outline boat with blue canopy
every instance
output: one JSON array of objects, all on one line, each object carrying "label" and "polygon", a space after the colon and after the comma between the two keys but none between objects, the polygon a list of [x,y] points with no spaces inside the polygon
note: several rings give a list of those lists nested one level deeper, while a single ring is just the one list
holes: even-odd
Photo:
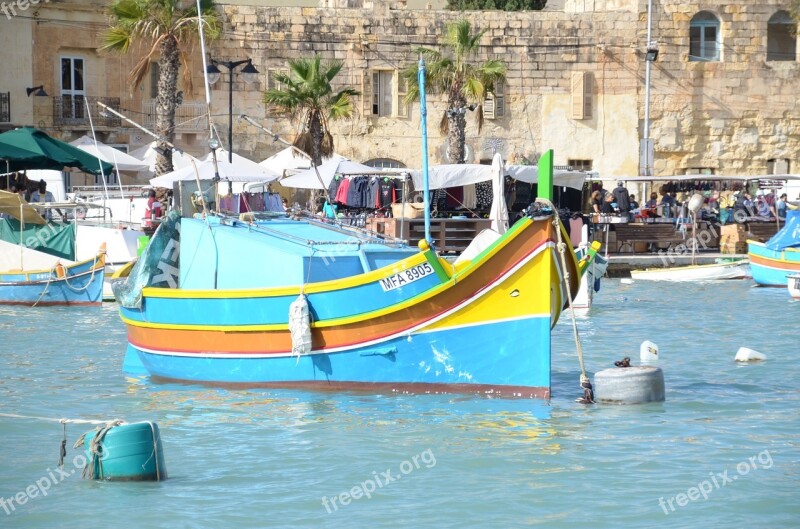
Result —
[{"label": "boat with blue canopy", "polygon": [[800,273],[800,210],[788,210],[784,226],[770,239],[764,243],[748,239],[748,255],[753,279],[758,285],[786,287],[788,276]]}]

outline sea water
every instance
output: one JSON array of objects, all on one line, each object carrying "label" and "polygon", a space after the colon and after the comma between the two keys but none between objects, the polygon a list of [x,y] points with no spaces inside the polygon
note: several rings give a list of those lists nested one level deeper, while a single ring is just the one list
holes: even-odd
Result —
[{"label": "sea water", "polygon": [[[798,340],[800,303],[791,301],[785,289],[757,289],[747,281],[696,284],[605,281],[592,309],[576,318],[586,366],[591,375],[628,355],[637,365],[640,342],[650,340],[658,344],[667,389],[666,402],[634,406],[578,405],[580,371],[569,313],[565,313],[553,334],[553,397],[549,402],[455,395],[417,395],[260,389],[234,390],[132,379],[121,372],[126,337],[113,304],[83,309],[0,309],[0,527],[22,528],[111,526],[124,528],[393,527],[587,527],[596,528],[800,527],[800,346]],[[80,478],[81,452],[71,446],[92,425],[67,424],[68,451],[62,471],[56,465],[64,432],[58,418],[152,420],[161,427],[169,479],[158,483],[91,482]],[[741,345],[767,354],[765,362],[742,365],[733,361]]]}]

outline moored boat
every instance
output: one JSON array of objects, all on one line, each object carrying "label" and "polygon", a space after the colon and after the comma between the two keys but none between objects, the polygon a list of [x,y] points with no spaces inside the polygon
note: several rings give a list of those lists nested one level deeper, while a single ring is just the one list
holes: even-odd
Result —
[{"label": "moored boat", "polygon": [[[57,260],[51,267],[42,269],[33,269],[29,268],[0,270],[0,305],[46,306],[65,305],[100,305],[102,301],[103,274],[105,263],[105,250],[102,248],[94,258],[81,262],[64,264]],[[8,243],[0,241],[0,247],[9,252],[18,249]]]},{"label": "moored boat", "polygon": [[795,275],[788,276],[787,286],[790,296],[794,299],[800,300],[800,273]]},{"label": "moored boat", "polygon": [[718,262],[702,265],[694,265],[669,268],[654,268],[639,270],[631,270],[631,279],[640,280],[669,281],[702,281],[744,279],[750,277],[749,264],[748,259],[724,260],[719,258]]},{"label": "moored boat", "polygon": [[[314,219],[297,219],[279,215],[248,223],[225,217],[179,219],[174,211],[160,227],[126,280],[113,285],[128,334],[127,367],[138,366],[158,378],[212,383],[325,388],[385,388],[416,391],[489,392],[506,396],[550,397],[550,330],[578,287],[581,276],[597,251],[597,244],[580,262],[569,244],[558,245],[568,238],[548,202],[539,206],[471,258],[450,265],[423,239],[418,250]],[[300,318],[290,316],[300,306]]]},{"label": "moored boat", "polygon": [[753,280],[760,286],[786,286],[788,276],[800,273],[800,210],[788,210],[784,226],[769,240],[765,243],[748,240],[748,256],[750,260]]}]

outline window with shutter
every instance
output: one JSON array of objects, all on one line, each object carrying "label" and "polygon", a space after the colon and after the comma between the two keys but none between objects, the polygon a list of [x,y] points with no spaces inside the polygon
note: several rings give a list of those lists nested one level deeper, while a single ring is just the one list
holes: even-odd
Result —
[{"label": "window with shutter", "polygon": [[497,119],[503,117],[505,113],[505,100],[504,96],[505,88],[503,81],[497,81],[494,86],[492,91],[487,92],[486,98],[484,99],[483,106],[484,119]]},{"label": "window with shutter", "polygon": [[572,119],[586,119],[586,96],[585,81],[586,75],[582,72],[572,72]]},{"label": "window with shutter", "polygon": [[393,107],[392,100],[393,99],[392,92],[394,77],[394,71],[379,70],[372,73],[372,115],[377,116],[390,116],[393,114],[392,107]]},{"label": "window with shutter", "polygon": [[397,101],[396,105],[397,111],[397,117],[406,118],[409,116],[409,106],[404,100],[407,94],[407,81],[400,76],[398,71],[394,73],[397,80]]}]

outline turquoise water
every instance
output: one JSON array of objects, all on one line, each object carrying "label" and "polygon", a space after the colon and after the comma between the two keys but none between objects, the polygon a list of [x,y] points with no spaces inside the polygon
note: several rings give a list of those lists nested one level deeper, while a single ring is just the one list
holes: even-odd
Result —
[{"label": "turquoise water", "polygon": [[[0,522],[0,526],[25,528],[110,526],[126,528],[319,527],[589,527],[595,528],[800,527],[800,391],[799,303],[790,300],[785,289],[753,289],[748,282],[672,285],[641,282],[628,285],[607,278],[592,310],[578,320],[588,372],[604,369],[626,355],[637,361],[639,344],[647,338],[659,344],[667,388],[666,403],[624,407],[577,405],[579,369],[568,316],[555,329],[553,398],[549,403],[459,396],[344,393],[268,390],[230,390],[128,379],[121,372],[125,335],[112,304],[99,309],[0,309],[0,413],[49,418],[153,420],[160,424],[170,479],[159,483],[112,483],[83,481],[71,460],[80,453],[70,445],[92,426],[68,425],[69,448],[63,476],[55,471],[63,427],[55,421],[0,417]],[[767,354],[763,363],[738,366],[732,359],[741,345]]]}]

